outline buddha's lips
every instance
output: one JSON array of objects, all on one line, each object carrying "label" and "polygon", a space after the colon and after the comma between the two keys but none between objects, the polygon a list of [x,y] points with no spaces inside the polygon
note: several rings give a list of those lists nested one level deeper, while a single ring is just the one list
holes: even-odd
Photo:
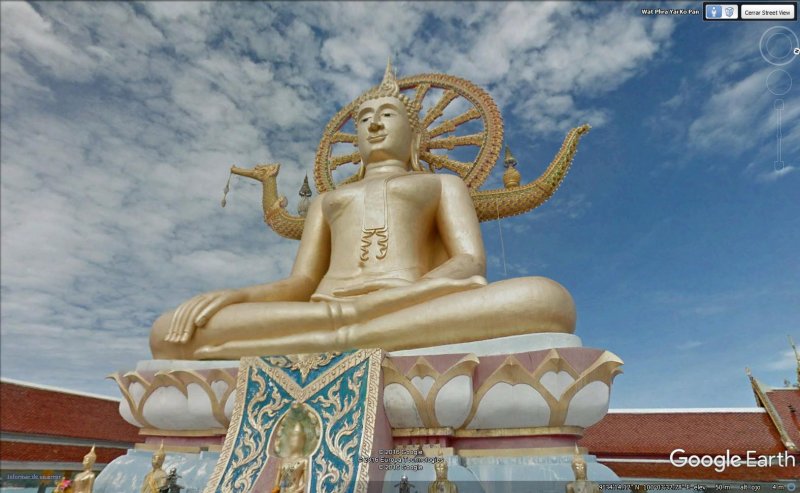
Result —
[{"label": "buddha's lips", "polygon": [[367,141],[371,143],[375,143],[383,141],[387,136],[387,134],[382,134],[380,135],[372,136],[367,138]]}]

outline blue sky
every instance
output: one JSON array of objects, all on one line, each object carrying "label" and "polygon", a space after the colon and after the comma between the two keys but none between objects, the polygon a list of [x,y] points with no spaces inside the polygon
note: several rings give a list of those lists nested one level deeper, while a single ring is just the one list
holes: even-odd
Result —
[{"label": "blue sky", "polygon": [[[156,316],[200,291],[260,283],[287,274],[298,243],[279,238],[261,223],[259,186],[234,178],[226,210],[218,206],[229,166],[281,161],[279,185],[293,209],[303,175],[310,171],[321,130],[337,109],[380,80],[387,54],[394,56],[400,75],[440,71],[470,79],[490,91],[505,117],[506,137],[525,181],[535,178],[551,160],[568,128],[589,122],[594,128],[583,141],[570,174],[554,198],[531,214],[483,224],[491,280],[539,274],[558,280],[572,292],[578,306],[578,334],[587,346],[607,348],[627,362],[612,394],[612,407],[743,407],[755,404],[743,369],[748,365],[764,383],[778,386],[795,371],[786,335],[800,339],[800,192],[800,118],[797,59],[778,66],[795,42],[798,23],[705,23],[697,16],[644,16],[641,8],[695,6],[695,2],[523,3],[382,3],[216,4],[169,2],[134,3],[2,3],[1,75],[2,333],[2,376],[116,396],[115,386],[103,376],[149,357],[147,335]],[[776,99],[782,99],[782,167],[776,166]],[[501,258],[499,227],[503,228],[507,274]],[[499,185],[501,168],[487,184]]]}]

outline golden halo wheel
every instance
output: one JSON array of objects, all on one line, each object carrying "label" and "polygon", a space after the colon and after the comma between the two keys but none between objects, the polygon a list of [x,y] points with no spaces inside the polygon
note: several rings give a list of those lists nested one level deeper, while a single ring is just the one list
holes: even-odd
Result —
[{"label": "golden halo wheel", "polygon": [[[467,80],[443,74],[421,74],[397,80],[400,91],[415,99],[421,105],[432,89],[442,89],[441,96],[419,115],[421,138],[419,159],[433,172],[444,168],[460,176],[471,190],[477,190],[487,177],[500,156],[503,139],[503,122],[499,111],[494,101],[484,90]],[[317,191],[322,193],[357,179],[357,171],[347,179],[336,184],[333,174],[336,169],[349,163],[359,164],[360,160],[357,147],[357,135],[342,131],[352,119],[356,101],[353,101],[337,113],[327,124],[316,154],[314,174]],[[435,150],[448,150],[471,145],[478,148],[475,159],[461,162]],[[466,101],[468,109],[449,119],[439,121],[446,109],[460,98]],[[456,131],[460,126],[479,119],[483,125],[481,131],[465,135],[456,135]],[[352,144],[352,150],[338,152],[339,144]]]}]

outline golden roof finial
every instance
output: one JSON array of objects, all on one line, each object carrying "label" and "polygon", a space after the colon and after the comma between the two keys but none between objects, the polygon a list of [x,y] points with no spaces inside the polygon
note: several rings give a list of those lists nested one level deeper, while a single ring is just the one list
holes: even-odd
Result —
[{"label": "golden roof finial", "polygon": [[507,189],[517,187],[520,185],[521,179],[521,174],[516,168],[517,162],[510,150],[511,149],[506,145],[504,164],[506,170],[503,175],[503,179],[504,185]]},{"label": "golden roof finial", "polygon": [[508,144],[505,148],[505,152],[504,165],[507,167],[513,167],[517,165],[518,163],[516,159],[511,152],[509,147]]},{"label": "golden roof finial", "polygon": [[302,186],[299,191],[300,200],[297,207],[298,214],[302,217],[306,217],[309,208],[311,203],[312,192],[308,182],[308,177],[306,173]]},{"label": "golden roof finial", "polygon": [[301,197],[310,197],[312,196],[312,192],[308,181],[308,175],[306,174],[302,185],[300,189],[299,194]]}]

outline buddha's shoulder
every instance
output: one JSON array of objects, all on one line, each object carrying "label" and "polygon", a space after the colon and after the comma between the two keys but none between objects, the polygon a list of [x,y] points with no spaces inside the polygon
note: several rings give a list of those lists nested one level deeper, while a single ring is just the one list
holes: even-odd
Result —
[{"label": "buddha's shoulder", "polygon": [[419,172],[415,172],[403,176],[403,181],[410,181],[414,183],[429,183],[439,185],[443,187],[452,188],[454,187],[467,189],[463,181],[459,176],[453,174],[447,173]]},{"label": "buddha's shoulder", "polygon": [[[447,173],[417,172],[414,172],[392,178],[392,185],[430,186],[440,187],[443,189],[461,189],[468,191],[467,187],[463,181],[459,176]],[[339,186],[335,189],[321,193],[317,198],[331,197],[339,195],[348,195],[354,193],[358,194],[362,192],[366,185],[365,181],[361,180]]]},{"label": "buddha's shoulder", "polygon": [[460,176],[448,173],[436,173],[438,174],[429,173],[429,175],[433,176],[438,180],[440,188],[444,192],[452,194],[462,194],[464,193],[469,194],[469,190],[463,180]]}]

